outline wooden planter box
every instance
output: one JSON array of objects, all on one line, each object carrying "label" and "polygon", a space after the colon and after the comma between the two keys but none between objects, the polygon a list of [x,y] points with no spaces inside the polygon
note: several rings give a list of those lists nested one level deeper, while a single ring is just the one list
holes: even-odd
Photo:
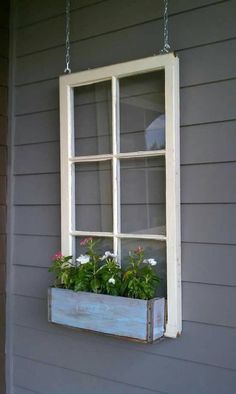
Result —
[{"label": "wooden planter box", "polygon": [[78,292],[57,288],[50,288],[48,293],[49,321],[66,326],[98,332],[127,338],[144,342],[152,342],[163,336],[164,332],[165,298],[155,298],[149,301],[136,299],[83,292]]}]

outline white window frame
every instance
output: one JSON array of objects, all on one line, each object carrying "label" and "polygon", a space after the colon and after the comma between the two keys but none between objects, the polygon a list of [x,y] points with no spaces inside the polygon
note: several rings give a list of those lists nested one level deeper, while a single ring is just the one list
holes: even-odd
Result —
[{"label": "white window frame", "polygon": [[[60,135],[61,157],[61,247],[63,255],[74,255],[74,241],[76,236],[93,236],[112,237],[114,241],[114,252],[119,252],[119,240],[123,238],[151,239],[166,242],[167,260],[167,320],[165,336],[174,338],[181,334],[182,326],[181,289],[181,266],[180,189],[179,106],[179,58],[171,53],[94,69],[66,75],[60,77]],[[119,140],[119,98],[118,79],[138,74],[165,69],[165,113],[166,119],[165,138],[166,144],[164,150],[141,152],[119,153],[117,149]],[[166,236],[160,235],[120,234],[119,192],[119,158],[155,157],[156,156],[165,157],[166,169]],[[112,80],[112,124],[113,154],[85,156],[74,156],[74,99],[73,88],[108,80]],[[74,177],[74,163],[99,161],[112,160],[113,168],[113,232],[97,232],[75,231]]]}]

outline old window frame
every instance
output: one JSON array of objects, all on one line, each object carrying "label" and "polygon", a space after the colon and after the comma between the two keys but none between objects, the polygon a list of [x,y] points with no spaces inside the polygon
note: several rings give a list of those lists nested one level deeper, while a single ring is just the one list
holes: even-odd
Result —
[{"label": "old window frame", "polygon": [[[179,58],[172,53],[127,62],[95,69],[60,76],[60,140],[61,162],[61,245],[62,253],[66,255],[74,255],[74,244],[75,237],[89,235],[93,236],[112,237],[114,241],[114,251],[118,252],[120,238],[128,238],[151,239],[166,242],[167,270],[167,320],[165,336],[174,338],[180,334],[182,329],[181,284],[181,264],[180,195],[179,122]],[[166,122],[165,133],[166,145],[165,150],[122,153],[118,153],[119,137],[119,93],[118,80],[121,78],[164,69],[165,73],[165,110]],[[166,235],[156,235],[120,234],[119,189],[119,159],[124,158],[156,157],[159,156],[165,157],[166,169]],[[73,89],[77,87],[107,81],[112,80],[112,140],[113,154],[85,156],[74,156],[74,96]],[[75,231],[74,177],[74,163],[97,162],[111,159],[113,170],[113,233],[99,232]]]}]

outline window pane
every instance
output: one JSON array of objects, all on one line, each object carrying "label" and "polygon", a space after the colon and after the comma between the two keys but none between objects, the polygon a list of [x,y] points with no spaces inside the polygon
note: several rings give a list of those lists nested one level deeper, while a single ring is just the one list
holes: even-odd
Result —
[{"label": "window pane", "polygon": [[84,155],[91,155],[111,153],[111,134],[112,126],[111,91],[111,81],[108,81],[100,83],[78,87],[74,89],[74,98],[75,106],[74,110],[75,130],[75,156]]},{"label": "window pane", "polygon": [[166,291],[166,246],[165,242],[162,242],[153,240],[131,239],[121,239],[121,257],[122,265],[126,267],[129,262],[128,256],[130,251],[134,251],[140,245],[144,250],[145,258],[154,258],[157,262],[155,269],[159,276],[161,280],[157,290],[156,296],[162,296],[166,297],[167,292]]},{"label": "window pane", "polygon": [[76,215],[76,230],[85,231],[103,231],[108,232],[112,231],[112,179],[111,164],[110,160],[105,162],[89,163],[81,163],[75,165],[75,193]]},{"label": "window pane", "polygon": [[158,71],[120,79],[120,145],[120,151],[124,152],[154,150],[165,148],[165,80],[164,70]]},{"label": "window pane", "polygon": [[121,160],[120,172],[121,182],[121,233],[129,233],[152,234],[164,235],[166,230],[165,222],[165,161],[163,157],[144,158]]},{"label": "window pane", "polygon": [[[96,246],[96,250],[100,256],[101,255],[104,254],[105,251],[113,251],[113,238],[107,238],[99,237],[101,238],[93,237],[94,240],[98,242]],[[81,254],[85,254],[87,249],[86,246],[84,246],[80,245],[80,243],[85,237],[76,237],[75,243],[76,251],[76,256],[78,256]]]}]

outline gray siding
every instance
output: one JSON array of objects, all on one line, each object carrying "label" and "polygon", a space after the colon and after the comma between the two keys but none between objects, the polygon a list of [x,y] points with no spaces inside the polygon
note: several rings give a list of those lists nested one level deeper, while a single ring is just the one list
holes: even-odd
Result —
[{"label": "gray siding", "polygon": [[8,6],[8,1],[0,3],[0,394],[5,393],[5,289],[6,255],[6,204],[7,182],[7,124],[8,102],[8,34],[9,22],[8,17],[9,13]]},{"label": "gray siding", "polygon": [[[12,356],[14,360],[13,394],[147,394],[152,392],[166,394],[234,394],[236,390],[236,314],[235,309],[236,287],[236,238],[235,234],[236,210],[236,189],[234,180],[236,167],[236,114],[235,103],[236,81],[236,33],[235,22],[236,0],[221,1],[205,0],[170,0],[170,38],[172,48],[176,50],[180,58],[181,110],[181,166],[183,315],[183,335],[176,340],[166,339],[159,343],[147,346],[52,326],[47,321],[46,294],[52,277],[48,272],[50,257],[60,246],[59,155],[59,119],[58,77],[64,69],[64,0],[33,1],[15,0],[15,83],[14,90],[15,94],[14,175],[14,243],[13,258],[14,280],[14,350]],[[162,44],[162,1],[152,0],[72,0],[72,70],[76,71],[148,56],[158,52]],[[4,166],[1,154],[0,169]]]}]

